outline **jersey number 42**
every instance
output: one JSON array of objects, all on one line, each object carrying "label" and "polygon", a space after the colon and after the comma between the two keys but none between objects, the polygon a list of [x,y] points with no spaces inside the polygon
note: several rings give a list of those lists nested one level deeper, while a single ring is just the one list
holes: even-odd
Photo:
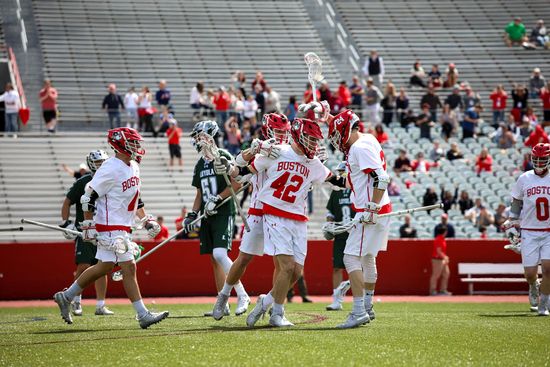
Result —
[{"label": "jersey number 42", "polygon": [[295,193],[300,189],[302,185],[304,180],[302,176],[294,174],[292,177],[290,172],[285,172],[282,176],[276,179],[270,186],[271,188],[275,189],[273,196],[279,199],[289,203],[294,203],[296,199]]}]

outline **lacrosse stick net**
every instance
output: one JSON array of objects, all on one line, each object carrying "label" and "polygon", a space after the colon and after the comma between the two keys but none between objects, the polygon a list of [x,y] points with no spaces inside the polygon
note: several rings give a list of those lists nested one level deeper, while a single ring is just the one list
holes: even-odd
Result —
[{"label": "lacrosse stick net", "polygon": [[309,52],[304,55],[304,60],[308,68],[308,80],[312,88],[312,93],[313,101],[317,103],[316,85],[323,81],[324,77],[322,74],[322,61],[318,55],[312,52]]}]

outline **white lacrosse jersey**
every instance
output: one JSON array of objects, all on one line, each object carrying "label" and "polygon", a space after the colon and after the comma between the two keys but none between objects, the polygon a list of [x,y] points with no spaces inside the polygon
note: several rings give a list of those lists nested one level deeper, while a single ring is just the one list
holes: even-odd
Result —
[{"label": "white lacrosse jersey", "polygon": [[134,160],[128,165],[121,160],[115,157],[111,157],[106,160],[95,173],[92,180],[88,184],[99,196],[96,202],[96,211],[94,217],[97,231],[101,232],[119,230],[129,231],[134,222],[140,194],[140,190],[141,184],[139,166]]},{"label": "white lacrosse jersey", "polygon": [[324,182],[331,174],[330,170],[324,166],[318,158],[309,159],[304,155],[297,154],[290,145],[280,145],[281,149],[280,156],[276,159],[272,159],[258,155],[251,165],[258,173],[265,171],[266,177],[264,184],[258,194],[258,198],[263,204],[263,213],[277,216],[299,221],[307,221],[306,210],[306,204],[308,192],[312,184]]},{"label": "white lacrosse jersey", "polygon": [[536,175],[533,169],[522,174],[515,183],[511,191],[511,196],[515,199],[523,201],[523,205],[520,216],[520,223],[521,229],[543,231],[550,231],[550,172],[543,177]]},{"label": "white lacrosse jersey", "polygon": [[[372,197],[374,189],[374,179],[369,172],[380,168],[386,171],[386,163],[384,153],[381,146],[374,136],[370,134],[363,134],[360,138],[352,144],[349,151],[347,160],[348,174],[348,183],[352,191],[351,196],[352,207],[354,211],[359,212],[363,211],[367,203],[372,201]],[[386,189],[379,204],[381,208],[378,214],[382,214],[391,212],[391,205],[389,196]]]},{"label": "white lacrosse jersey", "polygon": [[[263,203],[259,200],[258,196],[264,184],[267,175],[265,171],[261,171],[254,175],[250,179],[250,184],[252,188],[250,195],[249,207],[248,214],[252,215],[256,215],[260,216],[263,215]],[[255,159],[251,161],[254,162]]]}]

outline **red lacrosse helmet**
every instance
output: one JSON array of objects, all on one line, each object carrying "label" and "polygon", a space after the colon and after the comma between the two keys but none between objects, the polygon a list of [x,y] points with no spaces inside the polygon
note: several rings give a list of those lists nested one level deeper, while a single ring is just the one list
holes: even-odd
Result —
[{"label": "red lacrosse helmet", "polygon": [[275,138],[279,144],[287,144],[289,140],[290,123],[287,117],[283,114],[274,113],[264,114],[262,121],[262,133],[265,139]]},{"label": "red lacrosse helmet", "polygon": [[319,141],[323,139],[323,135],[319,126],[316,122],[307,119],[295,118],[292,124],[291,133],[293,141],[299,146],[308,159],[313,159],[318,149]]},{"label": "red lacrosse helmet", "polygon": [[538,174],[543,174],[548,168],[550,164],[550,143],[539,143],[532,148],[531,159],[535,173]]},{"label": "red lacrosse helmet", "polygon": [[142,136],[135,129],[124,127],[108,130],[108,143],[115,152],[126,155],[140,164],[141,159],[145,154],[145,149],[141,147],[141,143],[143,140]]},{"label": "red lacrosse helmet", "polygon": [[333,119],[329,124],[329,134],[328,138],[334,148],[346,153],[350,148],[345,146],[350,137],[353,127],[357,125],[360,121],[359,117],[354,113],[350,110],[344,110],[333,118]]}]

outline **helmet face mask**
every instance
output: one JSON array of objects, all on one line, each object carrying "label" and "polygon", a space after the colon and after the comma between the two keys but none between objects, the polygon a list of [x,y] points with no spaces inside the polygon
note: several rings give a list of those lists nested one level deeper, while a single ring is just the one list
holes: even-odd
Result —
[{"label": "helmet face mask", "polygon": [[289,134],[290,128],[290,123],[285,115],[275,113],[265,114],[262,120],[262,134],[265,139],[270,139],[274,138],[279,144],[287,144],[290,138]]},{"label": "helmet face mask", "polygon": [[99,168],[104,161],[109,158],[108,154],[105,151],[101,150],[98,150],[90,152],[86,158],[86,162],[88,167],[92,173],[95,173]]},{"label": "helmet face mask", "polygon": [[550,165],[550,144],[539,143],[533,147],[531,155],[531,160],[535,174],[539,175],[543,175],[547,172]]},{"label": "helmet face mask", "polygon": [[108,143],[115,152],[128,156],[131,160],[135,160],[139,164],[142,158],[145,154],[145,150],[140,143],[144,140],[139,133],[135,129],[123,127],[124,128],[117,128],[109,130],[108,135]]},{"label": "helmet face mask", "polygon": [[196,123],[191,132],[190,135],[192,139],[192,145],[195,147],[196,151],[200,153],[202,150],[203,145],[203,141],[207,139],[212,139],[219,131],[218,125],[215,121],[209,120],[204,120]]},{"label": "helmet face mask", "polygon": [[291,133],[293,142],[299,147],[307,158],[313,159],[318,151],[319,143],[323,138],[321,130],[319,126],[316,122],[306,119],[296,118],[293,122]]}]

